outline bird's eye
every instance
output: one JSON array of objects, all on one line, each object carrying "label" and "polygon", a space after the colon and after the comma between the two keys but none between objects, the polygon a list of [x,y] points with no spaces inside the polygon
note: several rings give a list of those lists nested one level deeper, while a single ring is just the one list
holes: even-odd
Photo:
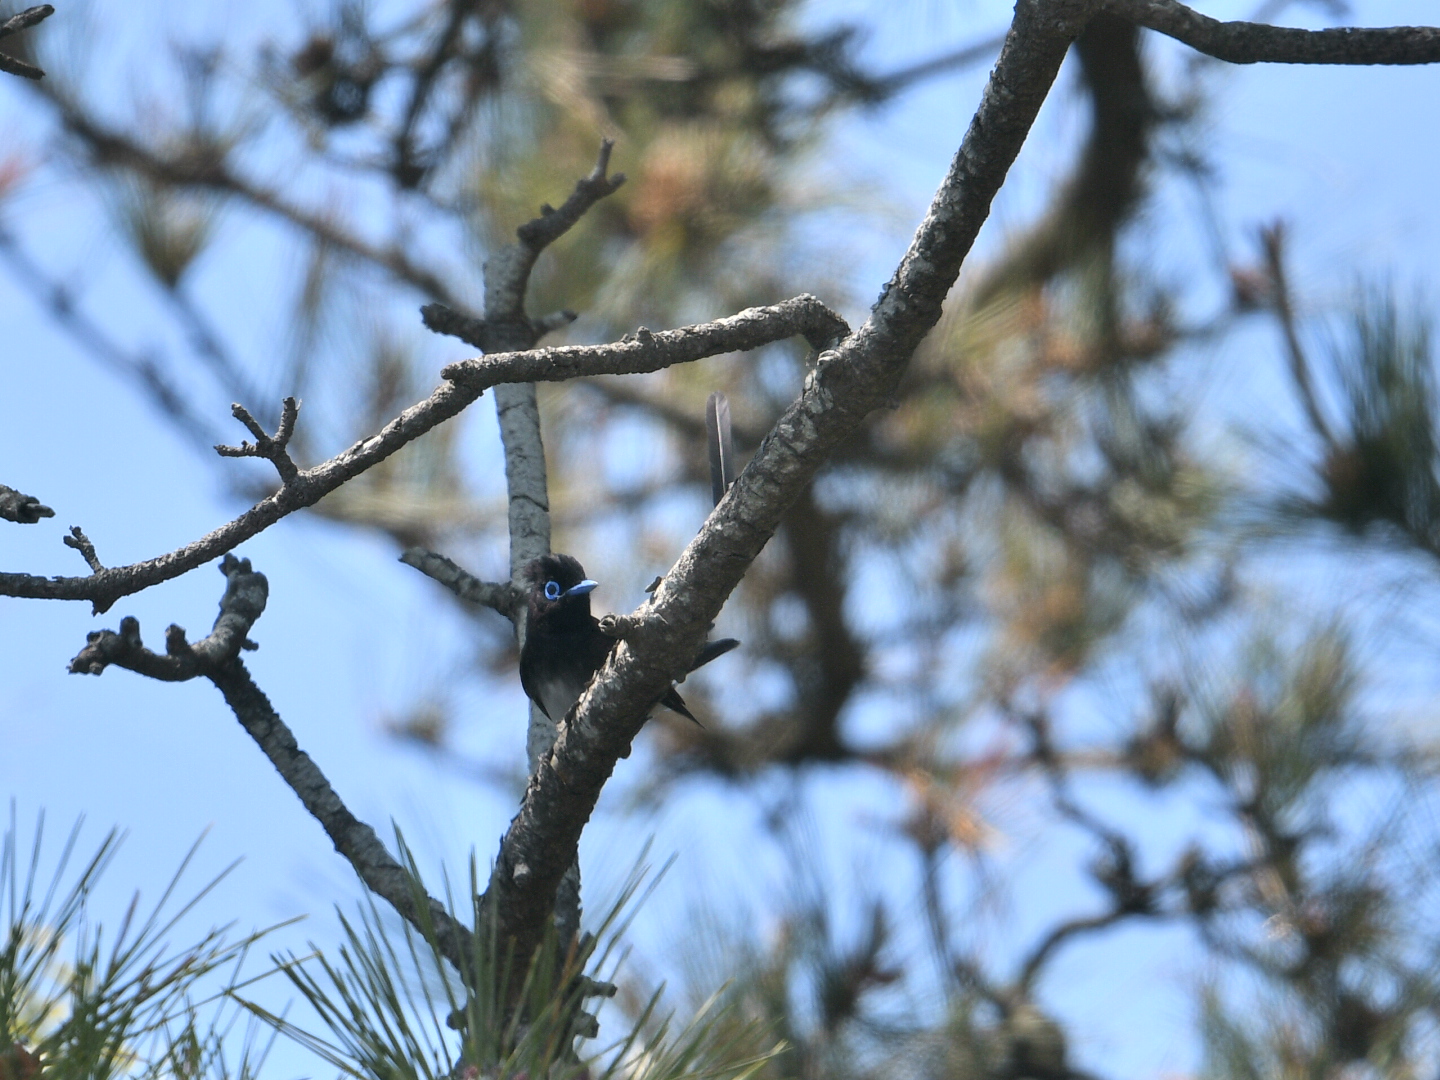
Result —
[{"label": "bird's eye", "polygon": [[561,588],[557,581],[551,580],[546,583],[544,589],[545,596],[550,600],[557,600],[561,594]]}]

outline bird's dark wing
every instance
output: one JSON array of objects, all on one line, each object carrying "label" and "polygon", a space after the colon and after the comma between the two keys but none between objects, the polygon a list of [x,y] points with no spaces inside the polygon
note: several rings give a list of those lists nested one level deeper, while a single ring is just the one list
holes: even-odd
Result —
[{"label": "bird's dark wing", "polygon": [[[546,697],[558,696],[575,700],[605,660],[617,641],[602,632],[592,619],[592,624],[556,634],[536,627],[522,651],[520,670],[522,685],[528,697],[552,720],[559,720],[543,702]],[[707,642],[691,666],[692,671],[740,645],[737,639],[720,639]],[[702,726],[672,685],[658,703]]]},{"label": "bird's dark wing", "polygon": [[533,633],[526,643],[526,648],[522,649],[520,660],[520,675],[523,689],[528,698],[548,717],[540,693],[538,667],[538,651],[534,648]]},{"label": "bird's dark wing", "polygon": [[[548,718],[559,721],[579,696],[617,641],[601,632],[596,621],[591,619],[589,624],[558,632],[537,628],[528,637],[521,656],[520,670],[522,685],[527,695]],[[547,708],[545,700],[551,698],[551,707]]]}]

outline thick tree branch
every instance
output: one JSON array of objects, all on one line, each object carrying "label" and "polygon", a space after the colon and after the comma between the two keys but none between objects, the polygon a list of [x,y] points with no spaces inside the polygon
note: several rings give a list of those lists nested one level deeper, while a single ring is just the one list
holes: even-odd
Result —
[{"label": "thick tree branch", "polygon": [[[378,432],[316,467],[300,471],[296,479],[223,526],[185,546],[157,558],[81,577],[48,577],[19,573],[0,573],[0,595],[26,598],[91,601],[97,613],[107,611],[118,599],[180,575],[228,552],[289,514],[309,506],[461,411],[480,397],[484,390],[506,381],[562,381],[576,375],[576,357],[568,352],[552,361],[551,356],[563,350],[540,350],[481,358],[482,372],[468,372],[465,386],[447,380],[427,398],[405,410]],[[587,348],[584,359],[594,365],[583,374],[632,373],[652,371],[709,356],[747,349],[844,322],[813,298],[803,297],[769,308],[749,309],[734,317],[666,333],[679,336],[672,347],[636,349],[629,343]]]},{"label": "thick tree branch", "polygon": [[[1093,7],[1087,3],[1020,0],[1012,27],[972,125],[906,255],[863,326],[834,349],[821,354],[800,398],[788,409],[639,616],[641,624],[612,653],[528,787],[522,808],[505,835],[487,898],[496,908],[501,931],[516,938],[523,955],[539,941],[545,913],[563,872],[573,860],[581,832],[617,760],[626,754],[650,707],[686,667],[725,600],[831,450],[856,429],[867,414],[886,400],[921,339],[938,320],[942,303],[1073,41]],[[637,354],[653,347],[657,334],[631,344]]]},{"label": "thick tree branch", "polygon": [[1221,22],[1201,14],[1175,0],[1105,0],[1105,10],[1180,41],[1202,53],[1234,64],[1267,63],[1370,65],[1412,65],[1440,62],[1440,27],[1334,28],[1315,31],[1246,22]]}]

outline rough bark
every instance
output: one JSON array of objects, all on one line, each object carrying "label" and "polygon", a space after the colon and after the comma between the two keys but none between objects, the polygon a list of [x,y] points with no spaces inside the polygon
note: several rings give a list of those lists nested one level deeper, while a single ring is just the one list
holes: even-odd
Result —
[{"label": "rough bark", "polygon": [[580,835],[617,760],[627,754],[651,703],[683,672],[723,603],[830,451],[888,396],[921,339],[938,320],[944,298],[1034,120],[1070,44],[1082,29],[1092,6],[1078,0],[1062,3],[1020,0],[1010,33],[971,126],[907,253],[863,326],[832,349],[821,354],[800,398],[786,412],[645,607],[635,613],[636,628],[611,655],[529,785],[521,809],[504,837],[486,901],[495,905],[501,931],[515,939],[523,955],[538,942],[549,903],[575,853]]},{"label": "rough bark", "polygon": [[1440,62],[1440,27],[1333,28],[1315,31],[1239,21],[1222,22],[1203,15],[1174,0],[1107,0],[1105,10],[1171,37],[1207,55],[1235,64],[1274,63],[1366,65],[1413,65]]}]

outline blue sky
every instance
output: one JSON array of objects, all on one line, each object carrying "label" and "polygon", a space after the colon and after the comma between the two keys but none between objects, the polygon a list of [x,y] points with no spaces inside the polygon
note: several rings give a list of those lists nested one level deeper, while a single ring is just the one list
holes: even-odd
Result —
[{"label": "blue sky", "polygon": [[[202,830],[208,830],[195,880],[243,855],[244,863],[206,905],[199,921],[261,925],[309,912],[309,923],[285,932],[277,944],[334,939],[332,906],[359,895],[348,870],[234,721],[209,683],[161,685],[118,670],[94,680],[64,673],[87,631],[135,614],[152,645],[173,620],[198,635],[208,631],[223,582],[212,568],[127,599],[96,620],[86,606],[0,599],[0,794],[15,799],[24,834],[42,806],[55,836],[83,813],[94,841],[113,823],[131,836],[96,905],[113,912],[137,885],[152,897]],[[462,866],[471,848],[488,860],[514,808],[513,795],[473,782],[383,735],[384,715],[463,661],[468,629],[431,587],[395,561],[391,545],[297,516],[241,548],[271,580],[271,602],[254,635],[262,649],[246,659],[257,680],[353,810],[384,833],[398,820],[428,868]],[[1290,222],[1297,291],[1309,312],[1341,306],[1360,272],[1432,289],[1440,220],[1434,198],[1440,69],[1254,67],[1212,72],[1209,151],[1222,170],[1221,215],[1234,251],[1246,251],[1255,226],[1281,216]],[[0,480],[49,502],[59,516],[38,526],[0,529],[4,569],[74,575],[83,564],[59,539],[69,525],[84,526],[107,564],[129,563],[175,547],[234,515],[238,505],[219,491],[213,466],[198,459],[129,387],[101,369],[50,323],[8,274],[0,274],[0,321],[7,328],[0,409]],[[673,949],[696,902],[764,904],[780,877],[777,853],[754,854],[756,802],[699,782],[647,817],[623,814],[612,791],[581,846],[590,907],[617,885],[651,835],[656,859],[679,855],[639,934],[642,955]],[[1115,1078],[1184,1074],[1197,1064],[1188,1003],[1198,972],[1184,936],[1144,928],[1081,945],[1061,956],[1046,997],[1076,1026],[1078,1063]],[[856,170],[894,206],[888,224],[861,238],[852,285],[857,317],[888,276],[955,148],[983,86],[984,67],[928,84],[886,109],[844,120],[817,168]],[[153,303],[95,207],[56,169],[43,169],[3,210],[50,270],[83,288],[85,309],[131,346],[167,343]],[[893,806],[894,788],[852,772],[813,772],[802,779],[843,902],[844,880],[888,863],[874,821]],[[1004,25],[1005,5],[909,3],[885,8],[861,0],[813,9],[817,22],[852,12],[872,26],[868,53],[884,68]],[[1002,949],[1087,902],[1071,841],[1016,834],[999,858],[1016,873]],[[1063,85],[1045,111],[982,237],[981,250],[1024,224],[1067,159],[1083,116]],[[275,335],[250,310],[273,294],[274,238],[231,236],[240,259],[197,271],[197,293],[250,348],[272,348]],[[1262,399],[1282,416],[1289,408],[1270,326],[1236,333],[1208,360],[1214,381],[1203,388],[1223,414]],[[214,18],[182,3],[121,5],[102,0],[91,6],[99,26],[127,25],[106,49],[104,75],[120,88],[154,26]],[[510,766],[523,755],[523,698],[514,678],[465,698],[468,740]],[[35,161],[45,146],[23,87],[0,85],[0,140]],[[1355,23],[1426,22],[1433,3],[1355,3]],[[492,413],[483,401],[472,433],[477,455],[494,454]],[[1152,213],[1194,217],[1183,190],[1163,189]],[[1197,240],[1165,257],[1177,274],[1193,272]],[[255,36],[259,27],[232,13],[226,38]],[[638,598],[601,590],[600,607],[628,610]],[[1205,11],[1234,18],[1246,5],[1213,3]],[[1422,680],[1410,705],[1422,714],[1431,697]],[[644,752],[619,767],[640,774]]]}]

